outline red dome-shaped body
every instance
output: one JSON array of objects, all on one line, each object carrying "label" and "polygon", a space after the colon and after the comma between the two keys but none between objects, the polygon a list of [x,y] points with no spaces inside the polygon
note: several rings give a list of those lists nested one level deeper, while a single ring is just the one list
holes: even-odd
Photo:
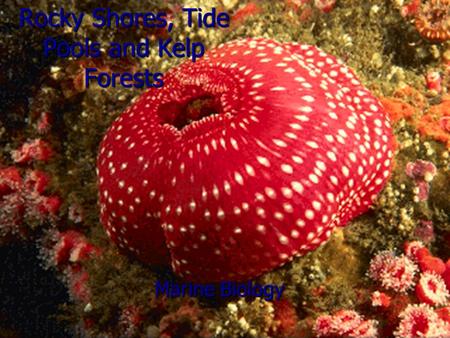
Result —
[{"label": "red dome-shaped body", "polygon": [[266,39],[246,39],[230,42],[212,50],[196,63],[186,62],[166,73],[164,88],[149,90],[113,124],[102,142],[98,162],[102,221],[113,241],[149,263],[162,262],[166,259],[166,244],[174,271],[181,276],[195,281],[244,280],[257,276],[315,248],[328,239],[334,226],[343,226],[351,219],[367,210],[389,176],[392,155],[390,123],[378,101],[341,62],[312,46],[281,43]]}]

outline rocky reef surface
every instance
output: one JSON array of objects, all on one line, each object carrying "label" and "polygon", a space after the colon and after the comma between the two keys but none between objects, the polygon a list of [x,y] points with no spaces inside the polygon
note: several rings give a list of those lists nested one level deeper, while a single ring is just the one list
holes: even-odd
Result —
[{"label": "rocky reef surface", "polygon": [[[98,147],[108,127],[143,91],[138,89],[85,87],[83,75],[86,67],[96,67],[106,71],[130,71],[147,68],[151,71],[166,71],[181,61],[155,55],[142,59],[81,58],[73,59],[42,58],[42,40],[51,34],[72,41],[84,41],[85,36],[101,42],[149,39],[155,40],[163,33],[156,29],[94,30],[88,25],[82,26],[77,34],[69,30],[56,31],[17,29],[17,11],[24,3],[14,0],[6,0],[0,13],[0,50],[0,243],[4,257],[28,255],[25,266],[36,265],[44,279],[32,285],[37,289],[54,288],[56,292],[43,292],[38,300],[48,318],[29,317],[48,326],[42,332],[54,330],[52,321],[67,328],[67,335],[93,337],[349,337],[397,336],[402,337],[450,335],[450,200],[448,190],[450,186],[450,3],[444,0],[374,0],[370,1],[328,0],[239,1],[235,0],[133,1],[127,3],[126,10],[139,12],[166,10],[175,22],[181,23],[180,7],[216,8],[228,11],[232,17],[232,27],[228,29],[185,28],[177,23],[171,36],[179,41],[187,37],[202,41],[208,49],[241,37],[262,37],[284,42],[299,42],[316,46],[342,60],[380,101],[393,123],[395,149],[392,172],[386,185],[369,211],[342,228],[335,229],[329,241],[315,250],[257,278],[260,284],[286,284],[282,300],[272,301],[252,297],[231,299],[181,298],[155,297],[154,287],[156,280],[177,280],[171,269],[155,269],[120,253],[110,241],[100,222],[96,170]],[[0,330],[12,337],[26,335],[26,318],[12,310],[16,300],[5,297],[0,312]],[[43,1],[33,3],[34,8],[46,11],[62,6],[75,12],[87,11],[100,5],[95,1]],[[16,259],[5,260],[8,277],[1,280],[4,285],[14,283]],[[125,10],[124,2],[113,0],[103,4],[117,11]],[[46,282],[51,274],[56,280]]]}]

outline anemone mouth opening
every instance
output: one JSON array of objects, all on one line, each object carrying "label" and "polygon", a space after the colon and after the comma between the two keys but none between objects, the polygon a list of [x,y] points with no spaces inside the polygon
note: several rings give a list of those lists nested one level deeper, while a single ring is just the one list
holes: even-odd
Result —
[{"label": "anemone mouth opening", "polygon": [[417,316],[413,324],[412,330],[411,330],[414,334],[415,335],[419,333],[423,334],[427,333],[428,329],[429,329],[428,325],[428,319],[426,318],[422,315],[423,316]]},{"label": "anemone mouth opening", "polygon": [[181,130],[187,126],[208,116],[222,113],[221,107],[216,97],[207,94],[193,98],[182,103],[178,102],[169,102],[161,105],[159,108],[158,114],[161,120],[161,124],[169,124],[175,127],[176,129]]}]

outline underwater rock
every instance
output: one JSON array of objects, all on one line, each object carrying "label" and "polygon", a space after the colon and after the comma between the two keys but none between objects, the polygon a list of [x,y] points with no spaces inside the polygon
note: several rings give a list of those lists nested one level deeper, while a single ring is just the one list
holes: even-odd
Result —
[{"label": "underwater rock", "polygon": [[166,73],[163,88],[148,90],[113,123],[102,141],[97,162],[102,223],[110,237],[121,249],[148,263],[157,264],[171,262],[175,273],[187,279],[202,281],[243,280],[262,274],[314,249],[329,238],[332,230],[368,210],[389,176],[392,156],[391,132],[389,120],[379,102],[356,78],[353,72],[333,57],[312,46],[278,42],[262,38],[232,41],[212,50],[196,63],[186,62]]}]

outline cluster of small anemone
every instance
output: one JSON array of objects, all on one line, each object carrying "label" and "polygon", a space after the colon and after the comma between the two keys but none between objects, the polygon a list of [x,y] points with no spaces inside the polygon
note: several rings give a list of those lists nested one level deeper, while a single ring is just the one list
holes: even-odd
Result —
[{"label": "cluster of small anemone", "polygon": [[[366,319],[356,311],[350,310],[342,310],[332,315],[322,315],[316,320],[315,331],[319,337],[337,336],[342,337],[370,337],[392,335],[399,338],[428,337],[446,336],[450,335],[450,309],[449,305],[450,297],[450,260],[445,263],[439,258],[432,255],[422,242],[418,241],[405,242],[403,254],[397,255],[392,251],[381,251],[371,259],[368,275],[376,283],[377,289],[371,293],[369,302],[372,307],[372,311],[376,319]],[[381,325],[382,321],[388,323]]]}]

